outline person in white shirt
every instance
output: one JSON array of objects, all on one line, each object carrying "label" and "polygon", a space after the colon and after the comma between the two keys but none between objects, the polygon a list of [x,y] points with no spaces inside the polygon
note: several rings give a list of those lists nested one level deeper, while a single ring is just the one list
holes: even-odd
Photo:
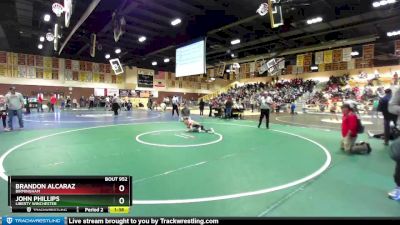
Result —
[{"label": "person in white shirt", "polygon": [[172,112],[172,116],[174,116],[174,115],[175,110],[179,118],[179,110],[178,106],[179,104],[179,100],[177,96],[174,96],[172,99],[172,105],[173,107]]},{"label": "person in white shirt", "polygon": [[94,102],[95,98],[93,94],[89,97],[89,109],[95,108],[94,107]]},{"label": "person in white shirt", "polygon": [[262,123],[263,118],[266,117],[266,128],[269,129],[269,120],[271,105],[273,102],[271,97],[267,95],[264,94],[264,95],[259,98],[261,112],[259,122],[258,128],[260,128],[260,127]]},{"label": "person in white shirt", "polygon": [[10,88],[10,92],[5,96],[7,107],[8,105],[8,117],[9,115],[8,123],[8,128],[5,129],[5,131],[9,131],[13,130],[13,119],[14,115],[17,115],[19,123],[20,129],[23,129],[24,127],[22,115],[22,110],[24,106],[24,99],[21,93],[17,92],[15,87],[11,87],[13,88]]},{"label": "person in white shirt", "polygon": [[6,129],[7,125],[6,126],[7,111],[6,100],[4,95],[0,95],[0,116],[2,120],[3,128]]}]

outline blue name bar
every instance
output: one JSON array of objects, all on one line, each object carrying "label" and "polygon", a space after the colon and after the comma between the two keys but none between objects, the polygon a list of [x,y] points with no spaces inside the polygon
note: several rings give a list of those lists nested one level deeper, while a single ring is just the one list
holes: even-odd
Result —
[{"label": "blue name bar", "polygon": [[2,225],[64,225],[65,221],[65,217],[19,217],[7,216],[3,216],[2,219]]}]

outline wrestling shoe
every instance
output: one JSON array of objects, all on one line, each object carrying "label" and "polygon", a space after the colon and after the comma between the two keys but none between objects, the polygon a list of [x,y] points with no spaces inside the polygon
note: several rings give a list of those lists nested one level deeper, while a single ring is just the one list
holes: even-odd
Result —
[{"label": "wrestling shoe", "polygon": [[13,131],[9,128],[4,128],[5,133],[6,132],[8,132]]},{"label": "wrestling shoe", "polygon": [[213,128],[210,128],[209,134],[210,133],[215,133]]},{"label": "wrestling shoe", "polygon": [[388,193],[388,197],[391,199],[396,200],[400,200],[400,187],[398,187],[396,188],[390,192]]},{"label": "wrestling shoe", "polygon": [[368,129],[367,133],[369,138],[373,138],[374,134],[370,131]]}]

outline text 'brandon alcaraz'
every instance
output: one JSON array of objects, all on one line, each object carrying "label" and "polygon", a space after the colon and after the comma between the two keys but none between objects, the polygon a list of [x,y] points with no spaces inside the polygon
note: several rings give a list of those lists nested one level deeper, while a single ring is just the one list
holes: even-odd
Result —
[{"label": "text 'brandon alcaraz'", "polygon": [[41,193],[40,190],[45,190],[43,189],[52,190],[75,190],[76,186],[76,184],[72,183],[73,184],[61,183],[51,183],[47,184],[39,183],[30,183],[26,184],[22,183],[19,183],[15,184],[15,193],[20,194],[24,193],[29,194],[37,194]]}]

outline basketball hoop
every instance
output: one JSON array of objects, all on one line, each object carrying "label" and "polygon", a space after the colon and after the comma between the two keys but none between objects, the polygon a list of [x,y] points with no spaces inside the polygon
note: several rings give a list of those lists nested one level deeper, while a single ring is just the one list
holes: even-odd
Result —
[{"label": "basketball hoop", "polygon": [[61,4],[57,3],[54,3],[52,6],[52,11],[58,16],[56,17],[60,17],[64,10],[64,8]]},{"label": "basketball hoop", "polygon": [[264,15],[268,14],[268,3],[262,3],[256,12],[260,15],[262,16],[266,16]]}]

